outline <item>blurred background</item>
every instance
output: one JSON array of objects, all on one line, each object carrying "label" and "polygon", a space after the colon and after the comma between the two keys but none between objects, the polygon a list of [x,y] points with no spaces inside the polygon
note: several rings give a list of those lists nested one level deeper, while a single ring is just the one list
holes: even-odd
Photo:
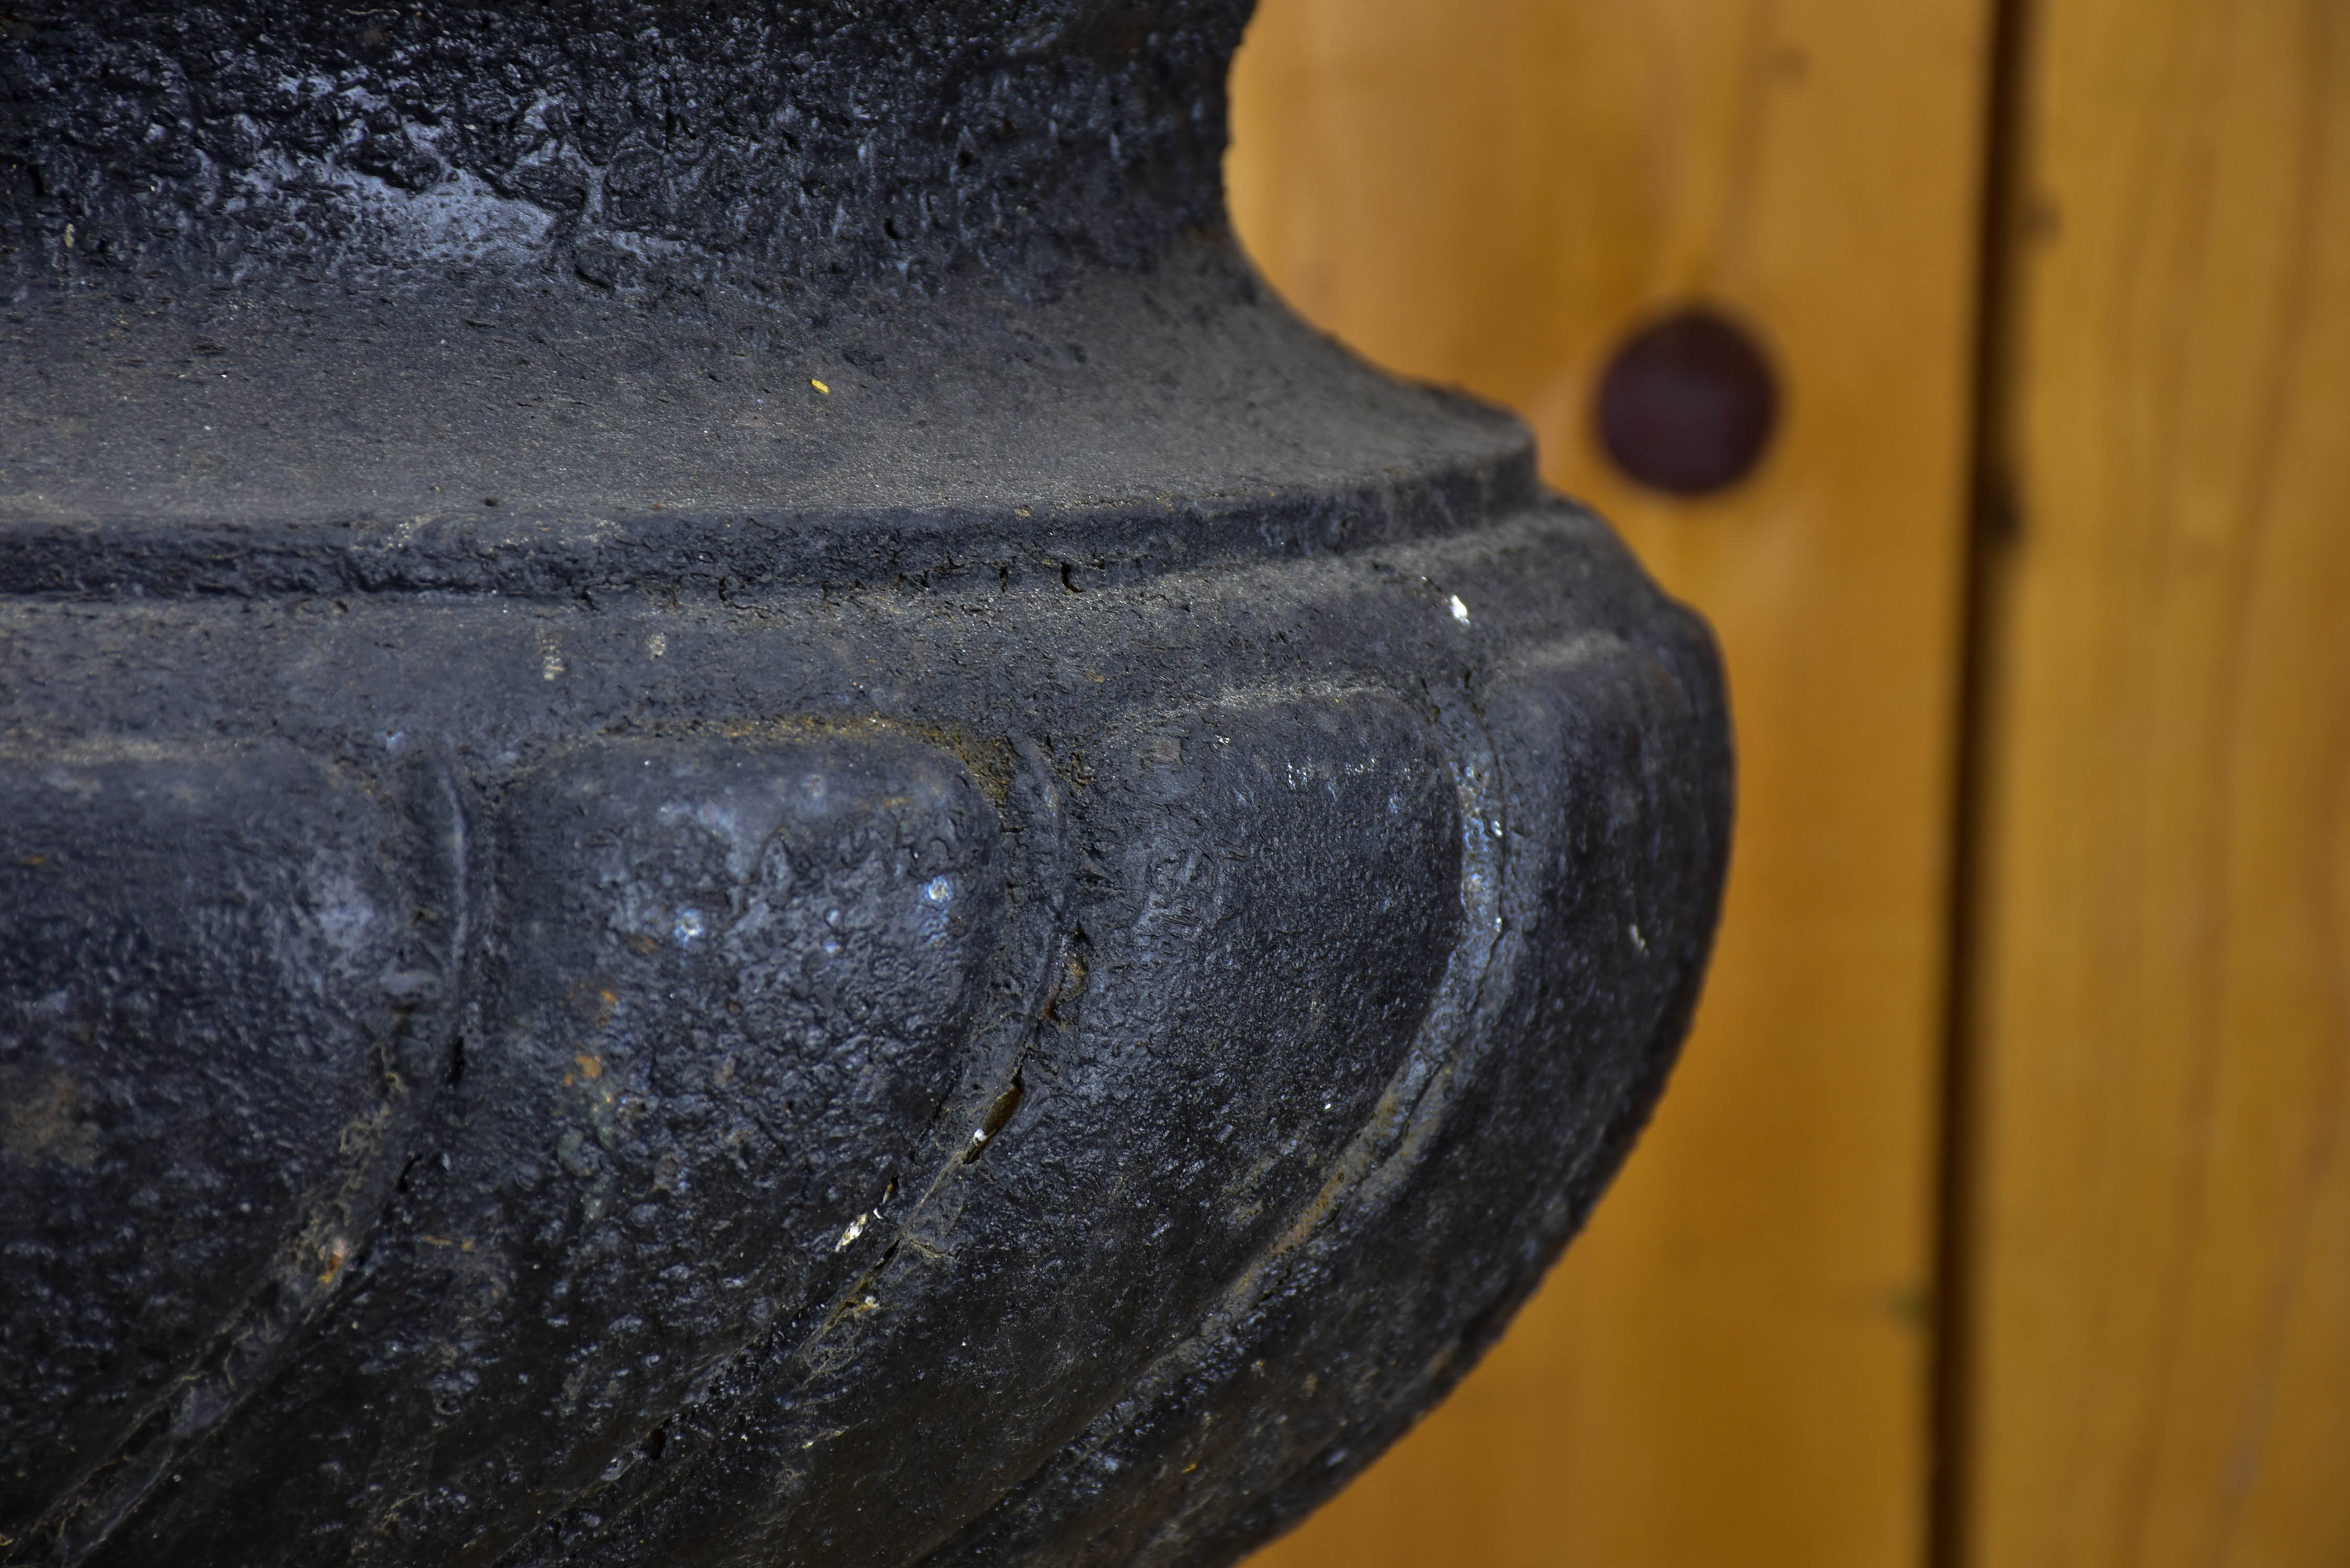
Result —
[{"label": "blurred background", "polygon": [[1498,1348],[1437,1414],[1255,1568],[1929,1564],[1954,1568],[2350,1563],[2350,2],[2327,0],[1263,0],[1235,74],[1231,188],[1243,243],[1295,307],[1382,365],[1513,405],[1533,426],[1552,483],[1600,506],[1668,587],[1710,617],[1727,653],[1741,745],[1741,821],[1724,926],[1699,1024],[1656,1121],[1587,1231]]}]

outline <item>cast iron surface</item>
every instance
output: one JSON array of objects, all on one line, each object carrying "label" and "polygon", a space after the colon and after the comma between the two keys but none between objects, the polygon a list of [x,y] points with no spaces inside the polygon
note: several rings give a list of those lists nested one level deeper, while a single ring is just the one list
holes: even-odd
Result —
[{"label": "cast iron surface", "polygon": [[1728,844],[1728,728],[1711,643],[1589,514],[1542,490],[1516,421],[1461,397],[1383,379],[1295,321],[1233,252],[1220,213],[1222,82],[1239,3],[959,5],[73,7],[0,17],[0,1562],[88,1564],[1222,1563],[1303,1515],[1437,1400],[1494,1336],[1590,1208],[1659,1093],[1699,984]]}]

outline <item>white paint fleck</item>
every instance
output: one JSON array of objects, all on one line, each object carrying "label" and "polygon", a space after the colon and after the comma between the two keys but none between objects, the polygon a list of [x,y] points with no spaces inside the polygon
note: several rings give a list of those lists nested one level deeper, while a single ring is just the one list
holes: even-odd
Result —
[{"label": "white paint fleck", "polygon": [[860,1212],[845,1229],[836,1245],[836,1251],[843,1251],[858,1239],[864,1231],[870,1217],[869,1212]]},{"label": "white paint fleck", "polygon": [[1471,618],[1469,610],[1462,599],[1457,594],[1450,597],[1450,609],[1454,618],[1464,627],[1471,624]]},{"label": "white paint fleck", "polygon": [[648,639],[647,647],[650,656],[653,658],[662,658],[667,654],[668,643],[665,633],[655,632]]},{"label": "white paint fleck", "polygon": [[1628,925],[1627,929],[1630,939],[1637,949],[1644,953],[1647,950],[1647,944],[1636,922]]},{"label": "white paint fleck", "polygon": [[689,944],[702,936],[706,929],[706,922],[702,912],[694,908],[684,908],[678,911],[673,925],[673,937],[681,945]]},{"label": "white paint fleck", "polygon": [[954,895],[954,886],[951,877],[941,875],[931,879],[923,888],[923,897],[930,903],[942,907],[951,903]]}]

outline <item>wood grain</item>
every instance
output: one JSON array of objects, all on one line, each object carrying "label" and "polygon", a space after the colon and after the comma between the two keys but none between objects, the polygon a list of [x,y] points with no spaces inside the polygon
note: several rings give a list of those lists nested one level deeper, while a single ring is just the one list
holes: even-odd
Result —
[{"label": "wood grain", "polygon": [[1995,446],[2014,498],[2014,534],[1992,558],[1984,868],[1977,913],[1976,1159],[1968,1560],[2002,1568],[2350,1563],[2350,10],[2335,0],[2041,0],[2026,48],[2017,251]]},{"label": "wood grain", "polygon": [[[1260,1568],[1767,1564],[1887,1568],[1924,1553],[1937,1078],[1943,1025],[1949,855],[1987,4],[1965,0],[1265,0],[1237,68],[1232,191],[1241,234],[1269,278],[1307,315],[1395,369],[1465,385],[1528,414],[1554,483],[1598,503],[1669,587],[1710,616],[1726,649],[1741,744],[1741,819],[1722,939],[1697,1031],[1656,1124],[1566,1263],[1453,1399],[1303,1531],[1259,1556]],[[1616,477],[1589,439],[1591,389],[1611,347],[1658,309],[1700,297],[1752,323],[1782,367],[1787,419],[1760,473],[1719,500],[1671,502]]]}]

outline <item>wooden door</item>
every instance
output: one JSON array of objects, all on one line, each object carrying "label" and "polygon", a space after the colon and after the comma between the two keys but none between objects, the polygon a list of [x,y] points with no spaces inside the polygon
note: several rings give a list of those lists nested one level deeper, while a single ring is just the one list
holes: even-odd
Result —
[{"label": "wooden door", "polygon": [[[1456,1396],[1324,1512],[1259,1556],[1261,1567],[2350,1563],[2350,5],[2310,0],[1264,0],[1235,74],[1233,209],[1245,245],[1295,306],[1381,364],[1513,404],[1535,429],[1551,482],[1601,506],[1669,589],[1706,612],[1724,641],[1740,742],[1741,815],[1721,943],[1695,1034],[1654,1127],[1555,1277]],[[1785,417],[1761,470],[1718,498],[1675,501],[1627,481],[1593,439],[1594,389],[1612,350],[1656,314],[1694,301],[1746,322],[1778,365]]]},{"label": "wooden door", "polygon": [[2350,1564],[2350,7],[2336,0],[2046,0],[2018,39],[2017,159],[1998,248],[2002,331],[1988,445],[1996,510],[1984,536],[1983,690],[1967,1085],[1970,1141],[1961,1504],[1952,1517],[1970,1562],[2015,1567]]}]

